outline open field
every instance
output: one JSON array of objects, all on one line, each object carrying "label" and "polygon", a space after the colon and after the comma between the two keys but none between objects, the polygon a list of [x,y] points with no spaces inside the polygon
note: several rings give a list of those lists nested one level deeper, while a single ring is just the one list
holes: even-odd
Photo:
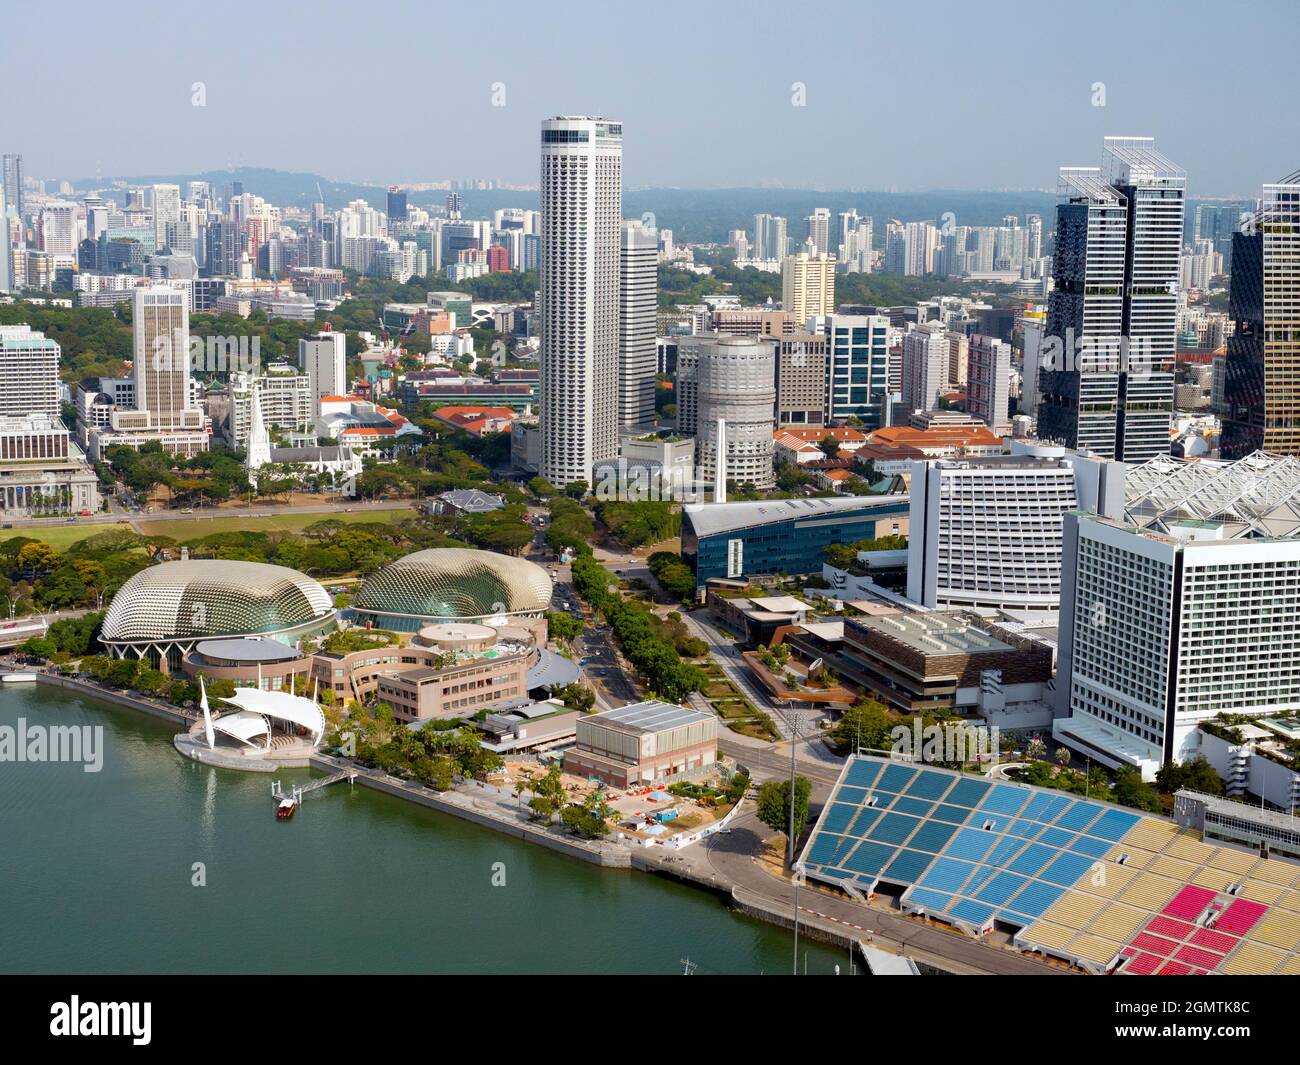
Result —
[{"label": "open field", "polygon": [[214,534],[239,531],[286,532],[299,532],[307,526],[323,520],[335,520],[348,523],[375,523],[388,524],[415,515],[412,509],[320,513],[274,513],[259,517],[256,511],[252,514],[225,513],[218,517],[200,517],[164,520],[135,519],[129,522],[83,522],[63,524],[31,525],[0,531],[0,540],[22,536],[46,542],[58,551],[65,551],[73,544],[90,536],[106,532],[136,531],[146,535],[168,536],[180,541],[192,540]]},{"label": "open field", "polygon": [[146,535],[164,535],[180,540],[190,540],[214,534],[238,531],[262,531],[300,532],[303,528],[324,520],[334,520],[347,523],[371,523],[386,524],[415,515],[414,510],[370,510],[347,513],[341,510],[330,513],[273,513],[259,518],[256,511],[251,515],[225,514],[219,517],[198,517],[181,520],[150,521],[138,518],[132,523],[138,531]]}]

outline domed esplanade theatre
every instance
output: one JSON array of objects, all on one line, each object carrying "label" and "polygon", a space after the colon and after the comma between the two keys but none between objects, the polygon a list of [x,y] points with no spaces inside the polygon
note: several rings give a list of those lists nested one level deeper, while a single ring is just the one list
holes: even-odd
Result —
[{"label": "domed esplanade theatre", "polygon": [[260,637],[294,647],[335,627],[336,615],[330,595],[318,582],[294,570],[270,564],[234,560],[184,559],[154,565],[133,575],[115,594],[103,622],[100,639],[111,655],[121,658],[135,656],[168,673],[179,672],[183,658],[193,652],[200,641],[216,638]]},{"label": "domed esplanade theatre", "polygon": [[352,600],[351,611],[355,623],[391,631],[415,633],[431,625],[462,623],[526,628],[538,646],[546,645],[545,614],[552,597],[552,581],[544,569],[529,560],[482,550],[455,548],[439,548],[415,552],[382,567],[366,579]]}]

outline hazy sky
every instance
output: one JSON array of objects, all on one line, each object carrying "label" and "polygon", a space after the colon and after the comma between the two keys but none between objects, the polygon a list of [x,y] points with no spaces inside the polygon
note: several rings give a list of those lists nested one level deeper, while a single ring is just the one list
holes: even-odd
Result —
[{"label": "hazy sky", "polygon": [[[1057,165],[1098,165],[1105,134],[1149,135],[1188,172],[1190,195],[1254,195],[1259,185],[1300,167],[1300,5],[1293,0],[1209,3],[1198,0],[889,2],[656,0],[652,3],[574,0],[338,3],[90,3],[10,5],[0,17],[1,148],[23,153],[28,175],[50,178],[194,172],[231,166],[266,166],[379,184],[476,177],[535,184],[539,119],[557,113],[604,113],[625,122],[625,185],[687,187],[780,184],[792,187],[896,189],[1054,187]],[[195,81],[206,87],[206,107],[191,106]],[[806,106],[792,106],[793,83],[806,85]],[[1104,83],[1105,106],[1094,106],[1094,83]],[[503,85],[505,106],[494,106],[495,83]]]}]

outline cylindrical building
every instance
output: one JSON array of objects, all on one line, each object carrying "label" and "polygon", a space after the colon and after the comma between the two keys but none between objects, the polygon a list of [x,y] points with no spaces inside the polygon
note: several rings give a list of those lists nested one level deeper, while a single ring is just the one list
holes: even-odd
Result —
[{"label": "cylindrical building", "polygon": [[698,360],[695,369],[697,403],[696,440],[701,483],[711,484],[716,476],[718,423],[724,421],[725,480],[739,484],[749,483],[762,490],[774,486],[773,447],[776,354],[774,340],[758,337],[717,336],[701,340],[695,348]]}]

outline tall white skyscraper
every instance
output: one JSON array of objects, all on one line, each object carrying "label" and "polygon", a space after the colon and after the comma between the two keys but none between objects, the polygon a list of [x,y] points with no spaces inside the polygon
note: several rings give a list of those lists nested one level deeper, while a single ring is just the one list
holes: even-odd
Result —
[{"label": "tall white skyscraper", "polygon": [[[179,186],[172,184],[159,184],[152,187],[153,203],[153,219],[155,234],[155,245],[156,249],[170,248],[174,251],[179,250],[189,250],[190,243],[182,238],[188,237],[188,229],[182,234],[181,225],[181,196]],[[182,243],[186,245],[183,249],[178,247]]]},{"label": "tall white skyscraper", "polygon": [[327,325],[322,332],[299,340],[299,366],[310,378],[313,398],[318,412],[321,398],[347,394],[346,365],[346,332],[333,330]]},{"label": "tall white skyscraper", "polygon": [[33,413],[42,413],[56,418],[61,414],[59,367],[61,349],[56,341],[25,325],[0,326],[0,416],[23,416]]},{"label": "tall white skyscraper", "polygon": [[969,339],[967,377],[967,412],[984,421],[990,428],[1008,424],[1011,363],[1011,346],[995,337],[976,334]]},{"label": "tall white skyscraper", "polygon": [[6,154],[2,156],[3,176],[3,208],[7,210],[12,209],[20,219],[24,214],[23,159],[21,154]]},{"label": "tall white skyscraper", "polygon": [[949,366],[949,343],[943,326],[937,322],[929,322],[906,334],[904,338],[902,368],[902,403],[906,412],[937,409],[947,381]]},{"label": "tall white skyscraper", "polygon": [[623,428],[650,425],[655,416],[655,377],[657,366],[656,346],[658,233],[654,228],[645,226],[639,221],[624,221],[621,228],[619,294],[619,423]]},{"label": "tall white skyscraper", "polygon": [[788,250],[787,227],[787,218],[763,213],[754,215],[754,241],[751,253],[754,259],[782,259]]},{"label": "tall white skyscraper", "polygon": [[806,219],[808,240],[817,254],[828,255],[833,251],[830,246],[831,234],[831,211],[827,208],[816,208]]},{"label": "tall white skyscraper", "polygon": [[616,458],[618,441],[619,319],[622,123],[601,117],[563,116],[543,121],[541,133],[541,195],[542,217],[540,280],[541,314],[540,395],[541,476],[560,487],[579,481],[591,483],[594,463]]},{"label": "tall white skyscraper", "polygon": [[78,240],[78,222],[76,204],[64,201],[50,201],[41,210],[41,227],[42,249],[49,254],[59,256],[75,256]]},{"label": "tall white skyscraper", "polygon": [[146,425],[150,429],[203,428],[203,411],[191,406],[188,304],[186,292],[169,286],[145,286],[135,289],[133,313],[135,400],[136,411],[148,413]]}]

